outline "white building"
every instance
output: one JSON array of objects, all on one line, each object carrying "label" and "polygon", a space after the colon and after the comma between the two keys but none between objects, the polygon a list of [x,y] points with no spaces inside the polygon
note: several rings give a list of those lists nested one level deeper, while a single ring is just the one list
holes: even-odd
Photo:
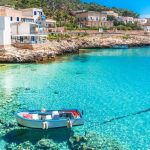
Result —
[{"label": "white building", "polygon": [[44,14],[43,9],[39,8],[29,8],[25,9],[21,9],[22,13],[23,16],[26,17],[30,17],[34,19],[34,22],[38,24],[40,30],[44,30],[41,28],[43,28],[45,23],[46,17]]},{"label": "white building", "polygon": [[46,16],[44,14],[43,9],[39,8],[35,8],[21,9],[17,10],[11,7],[0,6],[0,47],[4,46],[5,45],[10,45],[12,41],[13,46],[15,43],[19,44],[17,43],[25,44],[23,43],[30,44],[34,44],[46,42],[47,36],[48,33],[53,31],[54,32],[56,31],[52,28],[56,28],[56,21],[52,20],[46,20]]},{"label": "white building", "polygon": [[16,10],[15,9],[10,7],[0,6],[0,16],[6,16],[10,18],[10,22],[12,23],[21,21],[22,13],[22,11]]},{"label": "white building", "polygon": [[[28,8],[26,9],[20,9],[22,12],[22,16],[28,17],[32,17],[34,19],[34,23],[35,22],[40,18],[43,16],[45,16],[43,10],[44,9],[38,8]],[[44,19],[45,19],[45,18],[44,17]]]},{"label": "white building", "polygon": [[143,27],[145,32],[150,32],[150,22],[149,22],[145,24],[144,25]]},{"label": "white building", "polygon": [[136,22],[140,25],[143,25],[147,23],[149,21],[145,18],[134,18],[134,22]]},{"label": "white building", "polygon": [[130,23],[135,23],[135,21],[133,17],[130,17],[118,16],[117,19],[118,22],[121,22],[125,24]]},{"label": "white building", "polygon": [[12,23],[11,26],[11,34],[12,36],[15,35],[32,34],[37,34],[38,32],[38,25],[36,23],[26,22],[15,22],[17,23]]},{"label": "white building", "polygon": [[10,18],[8,17],[0,16],[0,48],[1,48],[11,45],[11,41],[10,26]]}]

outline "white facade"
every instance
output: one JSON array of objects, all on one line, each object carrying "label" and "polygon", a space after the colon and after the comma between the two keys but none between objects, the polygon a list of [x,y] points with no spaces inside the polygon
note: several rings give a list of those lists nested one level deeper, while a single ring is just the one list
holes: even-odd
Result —
[{"label": "white facade", "polygon": [[118,16],[117,19],[118,22],[121,22],[125,24],[130,23],[134,23],[135,21],[133,17],[130,17]]},{"label": "white facade", "polygon": [[148,26],[144,26],[144,31],[146,32],[150,32],[150,25]]},{"label": "white facade", "polygon": [[7,17],[0,16],[0,47],[5,47],[3,46],[11,45],[11,41],[10,26],[10,19],[11,18]]},{"label": "white facade", "polygon": [[134,18],[134,21],[141,25],[143,25],[147,23],[149,21],[147,19],[143,18]]},{"label": "white facade", "polygon": [[37,30],[38,28],[37,24],[33,23],[25,22],[21,22],[17,23],[11,24],[11,35],[18,35],[33,34],[37,34]]},{"label": "white facade", "polygon": [[30,8],[26,9],[21,9],[22,13],[22,15],[28,17],[32,17],[34,20],[35,23],[39,18],[42,18],[40,17],[44,15],[44,14],[42,9],[36,8]]}]

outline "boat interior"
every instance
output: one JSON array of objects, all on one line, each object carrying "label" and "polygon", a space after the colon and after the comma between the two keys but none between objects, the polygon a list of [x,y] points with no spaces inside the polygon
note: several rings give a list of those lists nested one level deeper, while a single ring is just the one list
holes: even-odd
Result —
[{"label": "boat interior", "polygon": [[60,111],[47,111],[43,112],[37,111],[24,112],[20,112],[18,115],[24,118],[34,120],[57,120],[66,119],[70,119],[81,118],[81,113],[80,115],[79,111],[75,110],[62,110]]}]

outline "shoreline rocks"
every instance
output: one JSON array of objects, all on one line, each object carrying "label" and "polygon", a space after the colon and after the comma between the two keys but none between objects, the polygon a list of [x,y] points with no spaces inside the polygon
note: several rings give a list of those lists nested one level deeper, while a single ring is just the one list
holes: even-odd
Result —
[{"label": "shoreline rocks", "polygon": [[94,35],[96,36],[91,35],[85,37],[75,38],[74,39],[55,41],[57,40],[50,41],[44,44],[42,44],[40,49],[28,50],[30,49],[21,49],[11,46],[11,47],[4,50],[0,51],[0,63],[32,63],[47,62],[55,59],[56,56],[59,56],[67,54],[71,54],[80,53],[79,49],[90,48],[110,48],[114,45],[120,45],[125,44],[129,46],[130,47],[137,47],[150,46],[150,37],[146,36],[138,36],[132,35],[128,36],[121,34],[123,35],[108,35],[102,34],[104,35]]}]

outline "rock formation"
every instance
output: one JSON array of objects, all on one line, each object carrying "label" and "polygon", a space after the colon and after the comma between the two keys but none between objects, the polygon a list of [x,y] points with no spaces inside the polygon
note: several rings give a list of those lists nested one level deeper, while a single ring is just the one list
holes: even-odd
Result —
[{"label": "rock formation", "polygon": [[114,45],[120,45],[125,44],[129,46],[129,47],[138,46],[143,46],[150,45],[150,37],[146,36],[137,36],[133,35],[128,36],[124,35],[109,35],[103,34],[105,35],[91,35],[83,37],[76,38],[72,38],[68,40],[53,40],[39,46],[41,47],[32,50],[28,49],[20,49],[12,46],[6,49],[0,50],[0,62],[3,63],[29,63],[42,62],[46,62],[50,60],[52,60],[58,55],[62,55],[72,53],[79,53],[79,49],[84,48],[111,48],[113,44]]}]

